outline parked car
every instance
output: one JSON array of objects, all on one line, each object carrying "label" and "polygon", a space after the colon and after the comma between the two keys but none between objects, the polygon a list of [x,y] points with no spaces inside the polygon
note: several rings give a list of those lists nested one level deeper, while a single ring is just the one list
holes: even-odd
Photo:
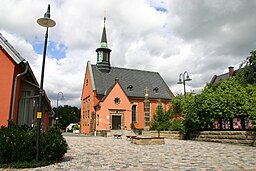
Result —
[{"label": "parked car", "polygon": [[77,127],[80,128],[80,125],[77,123],[70,123],[66,128],[66,132],[73,132],[73,131],[75,127],[77,131]]}]

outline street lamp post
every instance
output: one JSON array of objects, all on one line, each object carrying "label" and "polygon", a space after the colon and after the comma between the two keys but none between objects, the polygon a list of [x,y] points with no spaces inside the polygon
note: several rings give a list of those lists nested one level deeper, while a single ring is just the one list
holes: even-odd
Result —
[{"label": "street lamp post", "polygon": [[57,102],[56,115],[55,117],[56,121],[56,128],[58,128],[58,122],[57,122],[59,118],[58,117],[58,101],[60,100],[59,97],[60,93],[61,95],[61,99],[64,99],[64,96],[62,92],[59,92],[57,95]]},{"label": "street lamp post", "polygon": [[43,54],[43,60],[42,64],[41,77],[40,87],[39,94],[39,103],[37,115],[37,130],[36,147],[36,162],[39,162],[39,154],[40,136],[40,130],[42,115],[43,110],[42,109],[42,97],[44,93],[43,87],[44,75],[45,61],[47,45],[48,33],[48,28],[50,27],[54,27],[56,24],[54,20],[50,19],[50,5],[48,5],[48,8],[46,13],[45,13],[43,18],[39,18],[37,21],[38,24],[43,27],[46,27],[46,31],[45,38]]},{"label": "street lamp post", "polygon": [[189,76],[188,72],[186,70],[185,72],[180,74],[179,77],[179,82],[178,80],[177,84],[183,84],[184,86],[184,95],[186,98],[186,81],[191,81],[192,80]]}]

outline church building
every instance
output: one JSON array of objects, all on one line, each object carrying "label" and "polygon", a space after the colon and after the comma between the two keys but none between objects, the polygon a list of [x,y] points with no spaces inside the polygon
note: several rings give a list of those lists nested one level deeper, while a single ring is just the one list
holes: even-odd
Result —
[{"label": "church building", "polygon": [[131,130],[131,124],[137,129],[141,129],[148,130],[150,127],[150,123],[154,114],[155,114],[157,105],[162,105],[165,110],[168,110],[170,106],[170,101],[174,96],[168,86],[158,72],[153,72],[149,71],[126,68],[112,67],[110,61],[110,57],[111,49],[108,48],[105,24],[105,17],[104,20],[104,25],[101,40],[100,47],[96,49],[97,55],[97,61],[96,65],[90,63],[90,61],[87,62],[86,70],[81,98],[81,121],[80,123],[81,133],[88,134],[95,132],[100,132],[114,130]]}]

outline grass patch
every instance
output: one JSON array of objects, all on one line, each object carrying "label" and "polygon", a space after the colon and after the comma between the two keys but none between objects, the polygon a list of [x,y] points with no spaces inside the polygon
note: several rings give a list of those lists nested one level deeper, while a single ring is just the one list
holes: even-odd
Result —
[{"label": "grass patch", "polygon": [[35,161],[27,162],[23,162],[7,163],[0,163],[0,168],[21,168],[19,169],[28,168],[34,168],[38,167],[45,166],[56,163],[61,162],[59,161],[41,161],[38,163],[34,160]]}]

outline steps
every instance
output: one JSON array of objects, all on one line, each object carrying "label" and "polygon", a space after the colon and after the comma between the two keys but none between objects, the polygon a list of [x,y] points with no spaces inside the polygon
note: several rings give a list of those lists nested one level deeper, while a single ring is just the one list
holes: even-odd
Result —
[{"label": "steps", "polygon": [[107,135],[109,136],[113,136],[114,134],[118,134],[124,136],[131,135],[135,135],[135,133],[131,130],[110,130],[109,134]]}]

